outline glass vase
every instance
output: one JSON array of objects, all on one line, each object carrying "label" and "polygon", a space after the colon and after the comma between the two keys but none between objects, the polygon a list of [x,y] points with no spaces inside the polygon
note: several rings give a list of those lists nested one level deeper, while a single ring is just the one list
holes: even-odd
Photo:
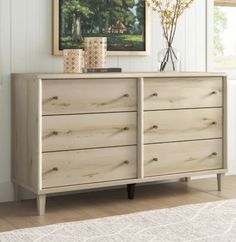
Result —
[{"label": "glass vase", "polygon": [[161,72],[177,72],[181,71],[181,56],[179,51],[171,46],[165,48],[158,52],[158,70]]}]

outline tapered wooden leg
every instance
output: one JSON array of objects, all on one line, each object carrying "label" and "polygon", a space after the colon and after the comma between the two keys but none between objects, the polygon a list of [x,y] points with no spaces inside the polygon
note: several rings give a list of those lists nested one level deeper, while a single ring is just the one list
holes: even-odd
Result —
[{"label": "tapered wooden leg", "polygon": [[223,180],[222,182],[224,174],[217,174],[217,183],[218,191],[221,191],[222,189],[222,184]]},{"label": "tapered wooden leg", "polygon": [[20,186],[18,184],[14,183],[14,201],[17,202],[21,201],[20,192]]},{"label": "tapered wooden leg", "polygon": [[129,184],[127,185],[128,199],[134,199],[135,188],[135,184]]},{"label": "tapered wooden leg", "polygon": [[46,198],[46,194],[40,194],[42,195],[37,195],[37,203],[38,215],[41,216],[45,214]]}]

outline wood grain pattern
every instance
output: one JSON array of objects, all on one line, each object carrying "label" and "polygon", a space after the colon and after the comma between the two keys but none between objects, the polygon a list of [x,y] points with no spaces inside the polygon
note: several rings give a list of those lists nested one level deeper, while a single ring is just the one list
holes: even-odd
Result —
[{"label": "wood grain pattern", "polygon": [[144,109],[147,110],[169,109],[186,108],[213,107],[222,107],[222,77],[195,77],[197,78],[191,77],[193,78],[146,78],[144,82]]},{"label": "wood grain pattern", "polygon": [[159,111],[148,111],[144,113],[144,142],[147,143],[169,142],[198,139],[222,138],[222,108],[214,108],[212,109],[199,109]]},{"label": "wood grain pattern", "polygon": [[19,80],[13,79],[12,84],[12,168],[12,178],[15,183],[28,188],[33,191],[37,192],[39,189],[38,165],[40,164],[40,141],[39,137],[40,129],[39,131],[40,113],[40,100],[39,89],[40,81],[38,80],[21,79]]},{"label": "wood grain pattern", "polygon": [[143,126],[144,122],[143,107],[143,90],[144,80],[145,79],[142,78],[138,79],[138,98],[137,96],[138,101],[138,105],[137,120],[138,127],[137,132],[137,149],[138,154],[137,158],[138,172],[138,178],[144,178],[144,174],[143,155],[143,143],[144,145],[143,138]]},{"label": "wood grain pattern", "polygon": [[54,82],[70,79],[68,80],[87,79],[94,79],[94,81],[99,82],[103,79],[110,79],[110,82],[116,82],[116,80],[122,78],[127,79],[132,78],[130,79],[137,78],[196,78],[194,77],[201,78],[221,77],[226,77],[227,75],[226,73],[214,72],[122,72],[120,73],[95,73],[97,74],[91,73],[74,74],[54,73],[22,73],[18,74],[18,73],[13,74],[14,79],[15,78],[39,79],[48,80],[53,80]]},{"label": "wood grain pattern", "polygon": [[102,79],[98,81],[97,79],[91,79],[87,80],[83,79],[68,80],[65,79],[61,80],[43,80],[43,91],[42,95],[43,109],[43,115],[62,114],[88,113],[105,112],[130,111],[137,111],[136,96],[137,91],[136,88],[136,79],[117,79],[112,81],[109,79]]},{"label": "wood grain pattern", "polygon": [[[225,173],[227,166],[227,80],[225,74],[206,73],[133,73],[92,74],[73,75],[53,74],[33,74],[13,75],[13,147],[12,153],[13,161],[13,179],[17,189],[21,186],[39,195],[61,192],[107,187],[128,184],[149,182],[186,177]],[[146,100],[145,93],[145,82],[149,79],[155,79],[155,85],[162,83],[161,93],[165,96],[161,105],[166,104],[166,98],[174,97],[175,101],[163,110],[144,110]],[[43,215],[45,199],[39,199],[39,213]],[[153,163],[160,163],[157,154],[161,154],[160,170]],[[205,96],[211,91],[211,97]],[[123,132],[112,132],[116,129]],[[181,94],[181,86],[184,90]],[[177,96],[173,96],[176,90]],[[143,158],[143,147],[145,152]]]},{"label": "wood grain pattern", "polygon": [[136,112],[128,113],[92,114],[80,115],[45,116],[43,118],[43,135],[42,139],[43,143],[43,151],[52,151],[65,150],[89,148],[102,147],[116,146],[133,145],[137,143],[136,132],[137,127],[136,122]]},{"label": "wood grain pattern", "polygon": [[128,146],[126,147],[106,148],[100,149],[96,149],[73,151],[46,153],[43,154],[43,175],[42,180],[43,184],[43,188],[65,186],[70,185],[90,183],[110,181],[135,178],[137,177],[136,164],[136,146]]},{"label": "wood grain pattern", "polygon": [[146,145],[144,149],[145,177],[176,173],[214,169],[218,169],[223,168],[222,151],[222,140],[203,140],[205,141],[200,141],[182,142],[162,144]]}]

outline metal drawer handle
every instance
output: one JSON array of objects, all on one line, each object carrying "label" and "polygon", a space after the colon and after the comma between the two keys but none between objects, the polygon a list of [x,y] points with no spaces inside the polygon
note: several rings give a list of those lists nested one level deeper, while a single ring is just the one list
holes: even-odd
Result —
[{"label": "metal drawer handle", "polygon": [[158,95],[158,93],[153,93],[152,95],[153,97],[157,97]]},{"label": "metal drawer handle", "polygon": [[53,170],[51,171],[56,171],[60,170],[56,167],[55,167],[51,169]]},{"label": "metal drawer handle", "polygon": [[129,164],[129,161],[127,160],[123,162],[126,166],[127,165]]},{"label": "metal drawer handle", "polygon": [[209,156],[209,158],[216,157],[218,155],[217,152],[212,152]]},{"label": "metal drawer handle", "polygon": [[129,127],[126,127],[122,129],[125,131],[129,131]]},{"label": "metal drawer handle", "polygon": [[53,136],[57,136],[58,134],[58,132],[57,131],[53,131],[52,134]]},{"label": "metal drawer handle", "polygon": [[154,125],[153,124],[152,129],[158,129],[158,125]]},{"label": "metal drawer handle", "polygon": [[53,98],[52,96],[52,100],[58,100],[59,99],[58,96],[54,96]]},{"label": "metal drawer handle", "polygon": [[214,95],[218,93],[215,91],[213,91],[209,94]]},{"label": "metal drawer handle", "polygon": [[127,94],[124,94],[123,98],[124,97],[127,98],[131,95]]},{"label": "metal drawer handle", "polygon": [[216,125],[218,123],[214,121],[210,124],[212,125]]},{"label": "metal drawer handle", "polygon": [[157,162],[158,160],[158,158],[153,158],[152,161]]}]

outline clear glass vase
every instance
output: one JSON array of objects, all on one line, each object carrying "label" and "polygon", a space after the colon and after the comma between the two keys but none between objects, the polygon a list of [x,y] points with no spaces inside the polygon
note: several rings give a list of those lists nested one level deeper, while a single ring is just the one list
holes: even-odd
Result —
[{"label": "clear glass vase", "polygon": [[171,46],[166,48],[165,48],[158,52],[158,70],[161,72],[177,72],[181,71],[181,56],[179,51]]}]

